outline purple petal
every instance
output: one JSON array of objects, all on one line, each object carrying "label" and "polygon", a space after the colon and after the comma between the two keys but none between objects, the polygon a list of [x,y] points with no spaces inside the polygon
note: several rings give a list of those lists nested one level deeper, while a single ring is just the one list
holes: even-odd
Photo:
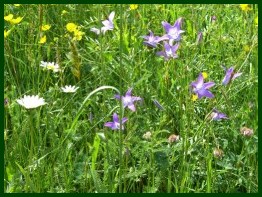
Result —
[{"label": "purple petal", "polygon": [[164,51],[160,51],[156,53],[156,55],[161,56],[162,56],[166,57],[166,53]]},{"label": "purple petal", "polygon": [[119,123],[119,119],[117,114],[115,112],[113,115],[113,121]]},{"label": "purple petal", "polygon": [[148,42],[149,41],[145,41],[142,43],[153,48],[156,48],[156,43]]},{"label": "purple petal", "polygon": [[164,34],[166,35],[160,36],[162,37],[157,37],[157,42],[163,41],[164,40],[168,40],[169,39],[168,35]]},{"label": "purple petal", "polygon": [[129,88],[128,91],[127,91],[125,96],[131,96],[132,88]]},{"label": "purple petal", "polygon": [[203,88],[195,92],[199,95],[198,96],[199,99],[203,97],[213,98],[214,96],[210,91]]},{"label": "purple petal", "polygon": [[114,122],[106,122],[104,125],[104,126],[112,128],[113,126],[114,128]]},{"label": "purple petal", "polygon": [[108,20],[104,20],[103,22],[102,20],[103,25],[108,28],[110,28],[111,24],[112,23]]},{"label": "purple petal", "polygon": [[180,18],[182,17],[178,18],[174,24],[174,27],[178,29],[182,28],[181,27],[182,22],[182,18]]},{"label": "purple petal", "polygon": [[119,95],[115,95],[114,97],[119,100],[121,99],[121,96]]},{"label": "purple petal", "polygon": [[168,23],[164,21],[162,21],[162,24],[163,26],[167,33],[168,31],[169,33],[169,29],[173,27]]},{"label": "purple petal", "polygon": [[94,28],[92,28],[89,30],[97,34],[98,36],[100,33],[100,29]]},{"label": "purple petal", "polygon": [[133,111],[136,111],[136,109],[134,105],[135,104],[132,104],[128,105],[128,108]]},{"label": "purple petal", "polygon": [[166,41],[164,44],[165,51],[169,51],[171,48],[171,47]]},{"label": "purple petal", "polygon": [[214,86],[216,84],[213,82],[206,82],[208,83],[204,83],[203,86],[204,89],[208,89]]},{"label": "purple petal", "polygon": [[233,80],[238,77],[242,75],[242,73],[235,73],[232,78],[232,80]]},{"label": "purple petal", "polygon": [[138,97],[132,96],[132,100],[133,102],[136,101],[140,101],[141,99],[141,97]]},{"label": "purple petal", "polygon": [[109,16],[108,18],[110,22],[111,21],[112,22],[114,18],[115,14],[115,13],[116,12],[112,11]]},{"label": "purple petal", "polygon": [[122,124],[123,124],[129,119],[125,117],[123,118],[122,119]]},{"label": "purple petal", "polygon": [[179,47],[179,43],[175,44],[177,45],[172,46],[172,52],[175,54]]}]

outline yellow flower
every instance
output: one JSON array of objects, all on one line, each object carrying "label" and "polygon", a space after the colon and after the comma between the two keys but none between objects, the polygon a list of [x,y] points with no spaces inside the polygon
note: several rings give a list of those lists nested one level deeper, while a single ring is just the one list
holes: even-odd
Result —
[{"label": "yellow flower", "polygon": [[192,99],[190,100],[195,101],[198,99],[198,96],[194,94],[192,95]]},{"label": "yellow flower", "polygon": [[77,25],[73,23],[69,23],[66,25],[66,29],[70,32],[74,32],[77,28]]},{"label": "yellow flower", "polygon": [[68,11],[64,10],[62,10],[61,15],[64,15],[68,13]]},{"label": "yellow flower", "polygon": [[84,32],[81,31],[76,29],[74,32],[74,36],[73,40],[77,40],[80,41],[81,40],[83,35],[84,35]]},{"label": "yellow flower", "polygon": [[208,74],[206,72],[202,72],[202,75],[204,79],[208,78]]},{"label": "yellow flower", "polygon": [[20,4],[14,4],[14,6],[19,7],[22,5]]},{"label": "yellow flower", "polygon": [[255,19],[255,25],[258,26],[258,15]]},{"label": "yellow flower", "polygon": [[43,44],[46,43],[46,35],[44,35],[44,36],[40,38],[39,44]]},{"label": "yellow flower", "polygon": [[51,27],[51,25],[43,25],[41,28],[42,31],[46,31],[50,29]]},{"label": "yellow flower", "polygon": [[246,12],[252,10],[250,6],[248,5],[250,4],[240,4],[240,8],[244,11]]},{"label": "yellow flower", "polygon": [[11,31],[11,30],[6,31],[5,29],[4,32],[4,38],[8,37]]},{"label": "yellow flower", "polygon": [[9,21],[13,19],[13,14],[10,14],[6,16],[5,15],[4,20]]},{"label": "yellow flower", "polygon": [[11,19],[9,22],[12,24],[17,24],[21,22],[23,18],[24,17],[18,17],[15,19]]},{"label": "yellow flower", "polygon": [[243,48],[245,52],[249,52],[250,51],[250,47],[247,45],[246,44]]},{"label": "yellow flower", "polygon": [[138,4],[130,4],[130,10],[134,10],[138,8]]}]

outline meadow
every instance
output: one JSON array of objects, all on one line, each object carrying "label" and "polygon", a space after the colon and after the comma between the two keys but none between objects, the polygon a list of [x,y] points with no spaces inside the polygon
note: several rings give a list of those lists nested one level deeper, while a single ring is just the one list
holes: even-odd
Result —
[{"label": "meadow", "polygon": [[67,4],[4,4],[4,182],[4,193],[201,193],[258,193],[258,6],[245,4],[151,4]]}]

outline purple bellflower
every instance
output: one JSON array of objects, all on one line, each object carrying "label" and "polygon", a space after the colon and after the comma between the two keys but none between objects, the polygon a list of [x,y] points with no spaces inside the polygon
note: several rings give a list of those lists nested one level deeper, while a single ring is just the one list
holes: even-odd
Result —
[{"label": "purple bellflower", "polygon": [[243,74],[241,73],[234,73],[234,69],[235,68],[231,67],[228,69],[224,68],[226,72],[225,76],[222,81],[222,84],[225,85],[226,85],[232,81],[230,80],[233,80]]},{"label": "purple bellflower", "polygon": [[173,46],[169,45],[166,41],[164,44],[164,46],[165,50],[163,51],[157,52],[156,54],[160,56],[162,56],[166,59],[164,60],[168,60],[170,58],[174,58],[172,59],[178,58],[178,54],[177,56],[176,52],[178,49],[179,45],[178,43]]},{"label": "purple bellflower", "polygon": [[210,114],[210,118],[213,120],[229,119],[228,118],[228,117],[224,114],[220,112],[215,109],[212,110],[214,111]]},{"label": "purple bellflower", "polygon": [[142,99],[139,97],[131,96],[132,88],[131,88],[126,92],[125,96],[115,95],[115,98],[119,100],[122,99],[124,109],[126,107],[127,107],[131,110],[133,111],[137,111],[136,110],[134,103],[136,101],[138,101]]},{"label": "purple bellflower", "polygon": [[[106,122],[104,125],[104,126],[109,127],[113,130],[120,130],[120,124],[118,115],[115,113],[113,115],[113,122]],[[128,120],[125,116],[124,119],[123,117],[121,121],[122,125],[122,131],[124,128],[123,124]]]},{"label": "purple bellflower", "polygon": [[101,29],[101,31],[104,35],[105,33],[105,32],[109,30],[113,30],[114,28],[113,20],[115,15],[115,14],[114,10],[113,12],[111,12],[108,18],[108,20],[106,20],[102,21],[103,25],[104,25]]},{"label": "purple bellflower", "polygon": [[197,95],[199,99],[203,97],[213,98],[214,96],[208,89],[215,85],[215,83],[214,82],[210,82],[204,83],[204,78],[201,72],[198,77],[197,81],[191,83],[191,87],[193,92]]},{"label": "purple bellflower", "polygon": [[178,18],[172,27],[168,22],[163,21],[162,24],[166,32],[167,37],[168,35],[169,40],[169,44],[172,45],[173,41],[180,41],[181,37],[181,34],[185,32],[186,31],[181,30],[182,18]]},{"label": "purple bellflower", "polygon": [[150,30],[150,32],[149,30],[150,34],[146,36],[142,36],[143,39],[144,37],[145,41],[143,43],[148,46],[151,47],[156,48],[157,44],[161,41],[170,39],[166,36],[158,37],[160,36],[154,36],[153,32]]}]

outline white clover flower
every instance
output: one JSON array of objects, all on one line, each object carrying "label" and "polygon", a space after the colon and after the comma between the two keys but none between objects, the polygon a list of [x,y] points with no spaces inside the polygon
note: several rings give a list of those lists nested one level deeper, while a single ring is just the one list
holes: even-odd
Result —
[{"label": "white clover flower", "polygon": [[143,138],[147,140],[150,140],[151,138],[152,133],[149,131],[143,134]]},{"label": "white clover flower", "polygon": [[41,61],[41,62],[40,66],[46,68],[44,69],[52,70],[54,72],[60,72],[61,70],[58,64],[53,62],[47,62]]},{"label": "white clover flower", "polygon": [[76,92],[76,90],[80,87],[77,87],[69,85],[70,86],[61,87],[62,91],[65,93],[72,93]]},{"label": "white clover flower", "polygon": [[46,104],[43,98],[40,98],[37,94],[36,96],[32,95],[33,96],[28,96],[24,95],[24,97],[20,99],[17,99],[17,101],[19,104],[27,109],[31,109],[36,108],[38,107]]}]

